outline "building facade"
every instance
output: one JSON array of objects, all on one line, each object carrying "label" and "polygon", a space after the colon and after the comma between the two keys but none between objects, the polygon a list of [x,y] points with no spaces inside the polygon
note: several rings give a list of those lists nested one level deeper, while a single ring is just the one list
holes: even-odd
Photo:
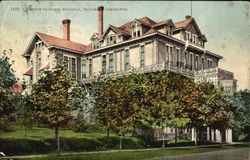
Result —
[{"label": "building facade", "polygon": [[213,52],[206,49],[207,38],[200,30],[194,18],[187,15],[183,21],[175,23],[170,19],[159,22],[156,22],[147,17],[138,18],[131,21],[118,27],[110,24],[104,32],[103,27],[103,7],[98,7],[98,33],[93,33],[90,38],[91,43],[87,45],[70,41],[70,20],[66,19],[62,21],[63,27],[63,39],[42,33],[36,32],[23,55],[26,58],[28,70],[23,74],[26,75],[30,85],[36,82],[41,75],[43,70],[53,68],[58,63],[66,63],[73,79],[80,81],[85,84],[89,84],[99,76],[104,76],[113,77],[129,74],[131,70],[141,73],[153,72],[163,70],[183,75],[195,79],[195,81],[202,81],[207,80],[212,82],[217,86],[221,85],[231,93],[236,91],[236,81],[233,73],[219,68],[218,63],[223,57]]}]

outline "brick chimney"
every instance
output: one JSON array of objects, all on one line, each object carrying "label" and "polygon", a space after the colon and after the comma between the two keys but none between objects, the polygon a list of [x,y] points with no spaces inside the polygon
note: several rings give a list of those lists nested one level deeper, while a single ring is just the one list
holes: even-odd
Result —
[{"label": "brick chimney", "polygon": [[70,19],[66,19],[62,21],[63,27],[63,39],[70,41],[70,24],[71,20]]},{"label": "brick chimney", "polygon": [[99,30],[98,28],[99,39],[103,34],[103,12],[104,8],[105,7],[102,6],[98,7],[98,26]]}]

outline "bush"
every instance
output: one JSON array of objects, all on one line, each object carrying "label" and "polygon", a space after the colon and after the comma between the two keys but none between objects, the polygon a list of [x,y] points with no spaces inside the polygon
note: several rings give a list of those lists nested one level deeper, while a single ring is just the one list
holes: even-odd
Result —
[{"label": "bush", "polygon": [[14,125],[9,125],[11,124],[3,122],[1,123],[0,121],[0,131],[3,130],[1,131],[8,132],[14,132],[15,130],[15,129]]},{"label": "bush", "polygon": [[39,140],[23,139],[16,139],[11,138],[7,139],[0,139],[0,151],[5,153],[7,155],[19,155],[24,154],[39,153],[43,153],[48,152],[53,149],[52,148],[51,144],[47,143],[44,141]]},{"label": "bush", "polygon": [[[21,139],[7,138],[5,139],[0,139],[0,151],[6,153],[6,155],[22,155],[29,154],[46,153],[55,152],[56,150],[56,141],[53,139],[36,140],[28,139]],[[60,138],[61,150],[62,151],[88,151],[105,150],[106,148],[106,138],[104,137],[102,138],[95,139],[81,138]],[[127,138],[123,138],[123,147],[124,149],[139,148],[143,148],[145,144],[141,141],[135,138],[129,138],[131,137]],[[110,142],[109,149],[118,149],[119,147],[119,137],[110,137]]]},{"label": "bush", "polygon": [[73,126],[73,131],[76,132],[87,132],[88,126],[87,121],[86,123],[85,119],[81,118],[78,118],[76,121],[76,123],[74,127]]}]

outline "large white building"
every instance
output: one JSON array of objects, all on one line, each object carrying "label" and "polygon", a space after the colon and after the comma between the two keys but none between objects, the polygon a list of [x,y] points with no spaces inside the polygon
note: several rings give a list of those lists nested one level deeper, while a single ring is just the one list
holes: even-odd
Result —
[{"label": "large white building", "polygon": [[[70,20],[66,19],[62,21],[63,27],[63,39],[42,33],[36,32],[23,55],[27,61],[27,70],[24,74],[29,82],[29,84],[35,83],[41,74],[43,70],[53,68],[58,63],[67,62],[69,70],[73,79],[80,81],[85,84],[91,84],[92,81],[101,74],[105,76],[118,76],[129,73],[131,69],[141,73],[152,72],[162,70],[178,73],[188,77],[193,78],[197,81],[208,80],[212,81],[216,86],[221,85],[230,92],[236,92],[236,81],[232,72],[223,70],[218,67],[218,62],[223,57],[211,51],[207,50],[205,46],[207,41],[206,37],[199,28],[194,18],[187,15],[183,21],[175,23],[170,19],[159,22],[156,22],[147,17],[138,18],[131,21],[118,27],[110,24],[104,32],[103,27],[103,7],[98,7],[98,33],[93,33],[90,38],[91,43],[87,45],[70,41]],[[231,141],[230,134],[227,134],[227,141]]]}]

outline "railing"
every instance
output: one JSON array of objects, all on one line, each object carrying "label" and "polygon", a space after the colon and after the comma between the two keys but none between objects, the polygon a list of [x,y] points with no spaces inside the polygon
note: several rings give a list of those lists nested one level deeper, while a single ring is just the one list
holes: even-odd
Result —
[{"label": "railing", "polygon": [[152,65],[150,65],[138,68],[134,68],[130,67],[129,70],[124,70],[110,73],[95,75],[97,76],[92,76],[82,80],[83,83],[91,83],[91,82],[96,80],[99,77],[104,78],[113,77],[117,77],[125,75],[128,75],[132,73],[147,73],[161,71],[165,70],[169,72],[173,72],[185,76],[192,78],[194,78],[194,71],[192,71],[188,69],[184,69],[181,67],[177,67],[173,65],[166,62],[163,62],[158,64]]},{"label": "railing", "polygon": [[232,72],[227,71],[219,68],[217,67],[215,68],[208,69],[197,71],[195,71],[194,74],[195,77],[204,76],[209,76],[216,75],[218,79],[219,78],[234,78],[234,73]]}]

